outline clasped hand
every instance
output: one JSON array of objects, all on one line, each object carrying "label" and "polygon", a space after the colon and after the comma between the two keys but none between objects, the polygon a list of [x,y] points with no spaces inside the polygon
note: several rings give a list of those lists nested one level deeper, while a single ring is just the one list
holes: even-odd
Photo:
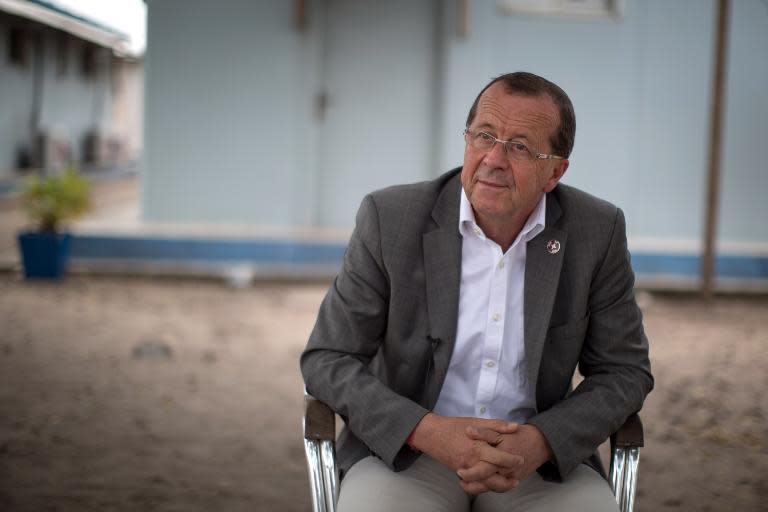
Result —
[{"label": "clasped hand", "polygon": [[515,488],[521,480],[527,477],[548,458],[548,447],[541,433],[532,425],[520,425],[499,420],[488,420],[472,418],[445,417],[428,413],[414,431],[413,446],[457,472],[462,487],[467,493],[478,494],[489,491],[506,492]]}]

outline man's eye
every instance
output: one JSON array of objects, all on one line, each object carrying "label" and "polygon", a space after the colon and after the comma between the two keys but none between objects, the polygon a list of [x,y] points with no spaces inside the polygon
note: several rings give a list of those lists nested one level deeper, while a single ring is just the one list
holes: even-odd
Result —
[{"label": "man's eye", "polygon": [[525,144],[518,142],[507,142],[507,149],[516,153],[524,154],[529,152],[528,148]]},{"label": "man's eye", "polygon": [[479,132],[476,137],[476,139],[485,143],[490,143],[494,142],[495,139],[490,134],[483,132]]}]

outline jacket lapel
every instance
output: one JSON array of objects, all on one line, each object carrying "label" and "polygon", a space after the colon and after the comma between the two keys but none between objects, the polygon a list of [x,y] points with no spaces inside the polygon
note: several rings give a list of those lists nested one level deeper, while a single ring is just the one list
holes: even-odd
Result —
[{"label": "jacket lapel", "polygon": [[[433,376],[428,379],[424,405],[430,409],[434,407],[447,371],[455,343],[461,270],[461,251],[462,239],[458,229],[460,180],[458,174],[448,182],[439,196],[431,215],[437,226],[423,235],[424,265],[429,328],[427,334],[432,343],[433,355]],[[558,286],[567,240],[567,233],[553,226],[563,213],[554,194],[547,194],[546,228],[527,245],[524,298],[524,329],[526,365],[528,381],[536,385],[543,347]],[[558,241],[560,250],[552,251],[548,245],[552,241]]]},{"label": "jacket lapel", "polygon": [[547,194],[546,228],[527,244],[524,289],[524,342],[528,382],[536,386],[542,353],[561,272],[564,254],[566,250],[567,232],[552,227],[561,215],[561,208],[554,194]]},{"label": "jacket lapel", "polygon": [[425,406],[430,409],[434,407],[449,365],[455,342],[457,322],[461,264],[461,248],[462,240],[458,230],[460,182],[458,174],[447,183],[435,204],[431,215],[438,227],[423,234],[423,247],[428,320],[428,336],[432,344],[433,356],[433,376],[427,378],[427,388],[425,392]]}]

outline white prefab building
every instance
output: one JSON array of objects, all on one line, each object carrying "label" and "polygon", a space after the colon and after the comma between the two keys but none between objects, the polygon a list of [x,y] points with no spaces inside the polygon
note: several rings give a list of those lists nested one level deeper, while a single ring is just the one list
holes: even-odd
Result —
[{"label": "white prefab building", "polygon": [[[696,273],[703,231],[716,29],[716,3],[712,0],[629,0],[610,2],[536,2],[508,0],[423,0],[223,1],[149,0],[146,69],[146,117],[143,216],[147,221],[247,225],[289,231],[299,228],[351,228],[358,203],[367,191],[393,184],[429,179],[462,163],[464,122],[473,97],[489,79],[507,71],[528,70],[562,85],[574,102],[578,124],[575,149],[565,181],[618,204],[626,212],[631,247],[640,274]],[[761,152],[768,138],[768,8],[762,0],[734,0],[730,11],[718,224],[718,273],[744,281],[768,279],[768,170]]]},{"label": "white prefab building", "polygon": [[22,0],[0,0],[0,179],[14,177],[16,169],[29,167],[46,170],[56,170],[71,164],[101,167],[140,159],[141,148],[143,75],[141,61],[129,53],[128,36],[44,1]]}]

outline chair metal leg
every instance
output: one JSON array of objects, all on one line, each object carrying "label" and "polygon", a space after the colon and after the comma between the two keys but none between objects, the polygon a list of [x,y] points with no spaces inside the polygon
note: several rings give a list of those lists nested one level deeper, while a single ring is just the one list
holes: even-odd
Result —
[{"label": "chair metal leg", "polygon": [[624,477],[624,473],[626,461],[626,450],[622,448],[613,448],[612,453],[609,474],[609,476],[613,492],[619,505],[621,505],[621,496],[623,492]]},{"label": "chair metal leg", "polygon": [[318,441],[305,439],[304,443],[307,460],[313,507],[313,512],[335,512],[338,499],[339,482],[335,456],[335,450],[334,443],[330,441]]},{"label": "chair metal leg", "polygon": [[307,461],[313,507],[313,512],[335,512],[339,491],[339,481],[335,450],[335,422],[334,413],[325,405],[305,393],[305,414],[303,423],[304,431],[304,444]]},{"label": "chair metal leg", "polygon": [[639,448],[632,448],[628,450],[627,463],[625,467],[625,482],[623,491],[622,504],[619,505],[623,507],[623,512],[632,512],[636,493],[637,478],[637,474],[639,462]]},{"label": "chair metal leg", "polygon": [[329,512],[335,512],[339,493],[339,481],[335,453],[335,443],[331,441],[322,441],[320,449],[321,453],[323,468],[323,479],[325,484],[326,494],[326,499],[329,504],[328,508]]},{"label": "chair metal leg", "polygon": [[639,462],[639,448],[635,447],[621,448],[617,447],[612,450],[611,466],[609,476],[618,505],[621,512],[632,512],[636,493],[637,473]]},{"label": "chair metal leg", "polygon": [[305,439],[304,444],[308,467],[313,512],[331,512],[333,509],[328,508],[323,476],[322,465],[322,458],[318,441]]},{"label": "chair metal leg", "polygon": [[637,414],[631,414],[625,422],[611,437],[611,460],[609,476],[614,493],[621,512],[632,512],[635,500],[639,459],[639,449],[644,446],[644,436],[642,422]]}]

